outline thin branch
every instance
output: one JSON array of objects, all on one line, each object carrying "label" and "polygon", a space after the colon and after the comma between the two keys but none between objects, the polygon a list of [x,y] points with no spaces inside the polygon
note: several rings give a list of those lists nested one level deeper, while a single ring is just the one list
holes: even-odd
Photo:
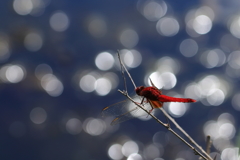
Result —
[{"label": "thin branch", "polygon": [[[130,74],[123,63],[121,59],[119,51],[117,52],[119,61],[121,66],[121,70],[122,68],[123,67],[126,72],[128,75],[128,76],[130,79],[135,89],[137,88]],[[124,77],[124,82],[125,81],[126,81],[125,77],[124,75],[124,71],[122,69],[122,73]],[[127,87],[125,86],[125,89]],[[126,82],[125,83],[126,86],[126,83]]]},{"label": "thin branch", "polygon": [[210,151],[212,143],[210,135],[208,135],[207,138],[206,142],[207,146],[206,144],[206,150],[207,154],[210,154]]},{"label": "thin branch", "polygon": [[[125,96],[130,100],[136,105],[146,112],[149,115],[155,120],[166,128],[177,137],[183,142],[190,148],[194,151],[195,154],[200,156],[201,157],[206,160],[210,160],[207,158],[201,153],[197,150],[185,140],[173,130],[172,129],[170,126],[171,125],[166,124],[161,121],[147,110],[141,105],[133,100],[128,94],[127,91],[123,91],[119,90],[118,91]],[[167,118],[169,116],[168,114]]]},{"label": "thin branch", "polygon": [[202,147],[197,144],[185,131],[185,130],[181,128],[183,127],[180,127],[176,121],[161,107],[162,108],[159,108],[170,121],[184,134],[190,141],[192,143],[200,150],[201,150],[202,154],[203,152],[205,156],[210,160],[212,160],[212,159],[208,153],[206,153],[206,151],[202,149]]},{"label": "thin branch", "polygon": [[127,87],[126,80],[124,73],[125,68],[124,70],[123,66],[124,66],[121,59],[119,52],[119,50],[117,53],[120,64],[121,68],[121,73],[123,78],[125,91],[127,91]]},{"label": "thin branch", "polygon": [[[170,128],[170,125],[164,123],[160,121],[160,120],[150,113],[139,104],[133,100],[128,96],[126,85],[126,80],[124,76],[124,71],[121,72],[124,78],[125,83],[125,87],[126,91],[122,92],[124,91],[117,90],[120,92],[133,102],[135,104],[145,111],[146,112],[151,116],[159,123],[163,125],[165,127],[180,139],[193,150],[193,151],[204,159],[207,160],[213,160],[198,144],[181,128],[173,118],[169,115],[168,114],[162,107],[160,108],[167,118],[172,121],[177,128],[193,143],[202,153],[201,153],[198,151],[181,137],[175,132]],[[128,76],[132,82],[133,86],[134,84],[135,89],[137,88],[130,74],[123,63],[120,56],[120,54],[118,51],[118,56],[121,67],[122,71],[123,70],[124,69],[128,75]],[[203,153],[204,155],[201,154]]]},{"label": "thin branch", "polygon": [[143,106],[136,102],[130,97],[126,91],[117,90],[119,91],[119,92],[125,96],[130,100],[136,105],[146,112],[159,123],[163,125],[164,127],[168,128],[168,125],[159,120],[159,119],[150,113],[149,114],[148,110],[146,110]]}]

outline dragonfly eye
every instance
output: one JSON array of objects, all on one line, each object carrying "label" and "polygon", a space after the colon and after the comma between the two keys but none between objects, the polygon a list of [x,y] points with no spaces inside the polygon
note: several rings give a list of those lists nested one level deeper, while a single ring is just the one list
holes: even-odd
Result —
[{"label": "dragonfly eye", "polygon": [[141,87],[137,87],[135,90],[135,92],[139,95],[141,95],[141,92],[144,88],[144,86],[139,86]]}]

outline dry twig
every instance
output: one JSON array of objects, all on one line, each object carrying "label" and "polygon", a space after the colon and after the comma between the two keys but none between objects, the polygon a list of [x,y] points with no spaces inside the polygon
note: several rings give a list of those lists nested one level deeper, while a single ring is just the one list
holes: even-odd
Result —
[{"label": "dry twig", "polygon": [[185,140],[173,130],[172,129],[170,126],[171,125],[166,124],[161,121],[147,110],[142,106],[138,103],[133,100],[128,94],[125,90],[125,92],[120,90],[118,90],[119,92],[125,96],[130,100],[136,105],[146,112],[149,115],[155,120],[166,128],[178,138],[182,141],[190,148],[194,151],[195,154],[200,156],[201,157],[206,160],[211,160],[207,158],[204,155],[197,150]]},{"label": "dry twig", "polygon": [[171,116],[165,111],[162,107],[160,108],[161,110],[168,119],[190,140],[191,144],[192,142],[198,149],[202,152],[200,152],[197,150],[185,140],[179,135],[174,131],[172,129],[169,124],[166,124],[161,121],[156,117],[153,115],[141,105],[133,100],[128,94],[127,90],[126,79],[124,75],[124,70],[125,70],[128,76],[132,82],[135,88],[136,88],[136,86],[130,74],[123,63],[120,56],[119,52],[118,51],[118,55],[119,61],[121,66],[122,74],[124,81],[125,91],[117,90],[121,93],[134,103],[136,105],[146,112],[149,115],[159,123],[169,130],[172,133],[182,141],[190,148],[194,151],[195,154],[200,156],[201,157],[206,160],[214,160],[210,157],[209,153],[206,152],[185,132]]}]

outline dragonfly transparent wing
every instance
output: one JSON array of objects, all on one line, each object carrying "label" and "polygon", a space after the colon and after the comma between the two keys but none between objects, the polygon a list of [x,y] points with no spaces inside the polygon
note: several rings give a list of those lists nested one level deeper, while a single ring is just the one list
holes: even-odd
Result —
[{"label": "dragonfly transparent wing", "polygon": [[[116,116],[116,117],[111,123],[111,125],[114,125],[128,120],[136,117],[140,117],[143,116],[147,117],[148,115],[146,112],[129,100],[127,98],[127,100],[119,102],[104,108],[102,111],[102,115],[105,116],[110,116],[108,115]],[[149,111],[152,109],[152,108],[149,103],[145,103],[144,102],[143,107]],[[135,101],[139,103],[141,103],[141,100],[138,98],[134,98]]]}]

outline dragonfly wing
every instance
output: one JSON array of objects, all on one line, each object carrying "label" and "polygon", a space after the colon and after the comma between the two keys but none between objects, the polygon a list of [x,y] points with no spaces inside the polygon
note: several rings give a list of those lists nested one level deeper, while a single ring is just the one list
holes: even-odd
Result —
[{"label": "dragonfly wing", "polygon": [[153,87],[158,90],[159,93],[162,94],[162,91],[155,86],[151,79],[152,78],[148,78],[150,79],[150,82],[152,86]]},{"label": "dragonfly wing", "polygon": [[111,123],[111,125],[115,125],[122,122],[126,121],[130,119],[135,118],[134,116],[134,112],[138,112],[140,108],[138,107],[136,107],[131,110],[123,114],[116,117]]},{"label": "dragonfly wing", "polygon": [[122,112],[122,111],[127,102],[127,100],[123,100],[125,101],[121,101],[117,103],[113,104],[102,109],[102,115],[103,117],[110,116],[118,116],[123,113]]},{"label": "dragonfly wing", "polygon": [[[114,125],[128,120],[136,117],[140,117],[144,116],[147,117],[148,115],[148,113],[143,110],[139,107],[134,104],[134,103],[127,99],[127,100],[119,102],[104,108],[102,111],[102,115],[105,117],[106,116],[116,116],[116,118],[112,121],[111,125]],[[149,103],[145,103],[141,105],[148,111],[151,111],[152,109],[151,105]],[[137,98],[135,98],[133,99],[139,103],[142,101]]]},{"label": "dragonfly wing", "polygon": [[[135,104],[128,99],[127,99],[123,101],[121,101],[119,102],[106,107],[102,109],[102,115],[103,117],[110,116],[118,116],[123,115],[128,112],[131,111],[133,111],[135,107],[138,107]],[[135,97],[134,96],[134,100],[140,103],[140,99],[137,97],[139,96]]]},{"label": "dragonfly wing", "polygon": [[[143,110],[139,107],[134,104],[131,105],[136,106],[130,110],[126,112],[121,115],[117,116],[111,123],[111,125],[115,125],[128,120],[133,118],[140,117],[148,117],[148,113]],[[148,103],[143,106],[147,111],[152,111],[152,108],[149,103]]]}]

